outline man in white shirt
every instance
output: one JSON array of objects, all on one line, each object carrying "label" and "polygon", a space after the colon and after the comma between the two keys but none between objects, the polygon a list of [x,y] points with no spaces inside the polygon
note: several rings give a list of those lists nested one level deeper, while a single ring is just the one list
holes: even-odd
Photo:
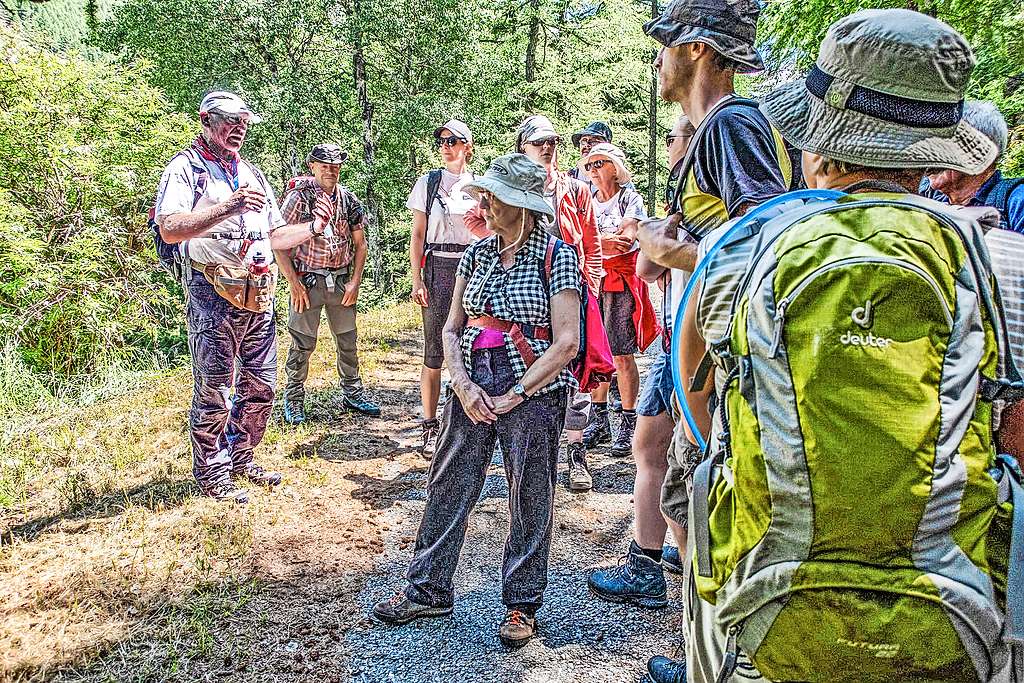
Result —
[{"label": "man in white shirt", "polygon": [[193,471],[202,493],[217,499],[245,503],[249,494],[232,481],[236,476],[270,488],[281,482],[281,474],[267,471],[253,462],[253,451],[262,439],[272,407],[276,381],[276,334],[272,304],[276,272],[272,250],[290,248],[325,230],[332,209],[318,206],[314,220],[286,226],[269,184],[261,172],[238,155],[250,124],[260,120],[242,99],[233,93],[214,91],[204,97],[198,110],[203,130],[190,147],[176,155],[164,170],[154,212],[163,242],[177,246],[185,272],[189,344],[193,364],[194,392],[189,421],[194,462]]}]

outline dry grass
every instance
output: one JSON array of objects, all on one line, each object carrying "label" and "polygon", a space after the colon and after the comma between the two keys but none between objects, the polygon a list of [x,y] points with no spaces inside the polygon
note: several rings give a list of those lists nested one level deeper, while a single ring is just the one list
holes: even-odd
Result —
[{"label": "dry grass", "polygon": [[[210,624],[244,605],[259,588],[254,571],[253,530],[277,524],[281,507],[267,494],[257,494],[249,506],[237,509],[198,497],[192,482],[186,423],[192,384],[188,369],[168,373],[117,398],[86,408],[70,406],[3,425],[0,443],[0,680],[48,678],[56,671],[93,662],[98,655],[142,632],[160,632],[160,652],[153,654],[165,673],[182,661],[206,654],[211,646]],[[410,303],[360,315],[360,347],[364,377],[376,371],[394,339],[419,325],[419,311]],[[274,421],[257,455],[275,460],[309,437],[308,429],[282,431]],[[326,389],[335,384],[333,346],[324,336],[311,365],[310,390]],[[312,466],[304,476],[315,487],[317,473]],[[281,335],[281,364],[287,349],[287,335]],[[145,671],[136,671],[137,680],[152,680]]]}]

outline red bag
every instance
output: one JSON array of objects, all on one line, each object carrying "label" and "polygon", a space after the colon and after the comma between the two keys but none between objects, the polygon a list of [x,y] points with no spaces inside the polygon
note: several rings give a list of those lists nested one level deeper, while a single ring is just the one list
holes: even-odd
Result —
[{"label": "red bag", "polygon": [[[610,344],[604,327],[598,298],[591,296],[585,279],[581,278],[582,285],[580,347],[577,356],[568,367],[579,383],[581,393],[591,392],[601,383],[610,381],[614,370],[613,358],[610,348]],[[548,242],[545,258],[545,272],[547,283],[550,279],[555,250],[560,241],[552,236]]]}]

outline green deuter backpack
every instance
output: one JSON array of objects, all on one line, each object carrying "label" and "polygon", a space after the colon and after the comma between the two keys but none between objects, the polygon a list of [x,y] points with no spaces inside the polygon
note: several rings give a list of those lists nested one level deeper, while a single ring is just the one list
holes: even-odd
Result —
[{"label": "green deuter backpack", "polygon": [[716,605],[718,623],[729,630],[728,670],[741,649],[766,679],[778,681],[1010,681],[1010,642],[1024,638],[1024,506],[1020,470],[1011,458],[997,457],[993,441],[993,399],[1019,395],[1020,378],[1013,366],[981,226],[965,213],[919,197],[874,193],[807,205],[766,222],[761,228],[735,300],[727,338],[709,341],[713,360],[728,377],[718,401],[719,446],[695,473],[691,527],[695,550],[693,580],[699,597]]}]

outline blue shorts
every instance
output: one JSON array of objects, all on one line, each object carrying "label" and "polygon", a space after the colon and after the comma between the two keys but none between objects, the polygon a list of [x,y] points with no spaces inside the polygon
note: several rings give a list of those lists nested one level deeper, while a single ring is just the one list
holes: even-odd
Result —
[{"label": "blue shorts", "polygon": [[661,352],[655,360],[646,378],[638,398],[636,411],[638,415],[654,417],[667,411],[672,418],[672,410],[674,386],[670,359],[667,353]]}]

